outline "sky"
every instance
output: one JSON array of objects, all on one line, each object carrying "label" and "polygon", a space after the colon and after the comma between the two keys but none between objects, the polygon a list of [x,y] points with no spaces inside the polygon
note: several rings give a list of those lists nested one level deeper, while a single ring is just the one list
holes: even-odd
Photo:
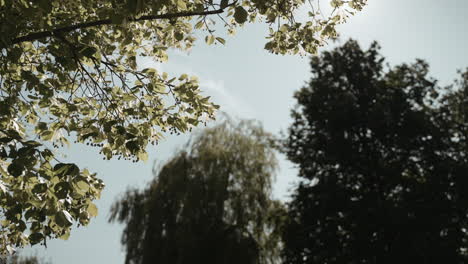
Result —
[{"label": "sky", "polygon": [[[214,102],[221,105],[223,111],[234,117],[260,120],[266,130],[277,135],[286,130],[291,121],[289,114],[295,103],[293,96],[294,92],[303,86],[310,77],[309,57],[272,55],[263,49],[267,30],[264,25],[252,24],[240,29],[234,37],[226,37],[226,45],[207,46],[201,42],[188,54],[180,52],[172,52],[168,63],[157,66],[170,73],[187,73],[199,76],[203,93],[211,96]],[[426,60],[431,66],[430,74],[444,85],[451,83],[457,77],[456,70],[468,68],[468,16],[468,0],[370,0],[363,11],[350,18],[347,23],[338,27],[341,37],[337,43],[330,43],[325,49],[329,49],[351,38],[355,39],[366,49],[373,40],[380,42],[381,51],[389,65],[412,62],[417,58]],[[114,160],[105,162],[95,149],[79,146],[74,146],[64,150],[68,159],[97,173],[104,181],[106,185],[101,197],[96,203],[99,209],[99,215],[86,227],[74,228],[69,239],[48,241],[48,247],[34,246],[24,251],[24,254],[36,254],[53,263],[81,264],[124,263],[125,254],[120,243],[120,237],[123,226],[116,224],[107,224],[111,204],[128,188],[133,187],[143,188],[153,177],[151,172],[154,162],[161,163],[167,159],[188,140],[189,135],[168,137],[156,147],[149,149],[149,161],[137,163]],[[280,167],[274,189],[274,196],[286,201],[291,189],[298,180],[294,166],[283,157],[279,155]],[[144,64],[153,65],[152,61],[143,61]]]}]

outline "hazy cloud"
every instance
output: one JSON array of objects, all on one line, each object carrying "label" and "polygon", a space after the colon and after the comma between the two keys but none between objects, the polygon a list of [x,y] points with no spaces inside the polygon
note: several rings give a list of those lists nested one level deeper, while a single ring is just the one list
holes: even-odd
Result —
[{"label": "hazy cloud", "polygon": [[225,86],[224,81],[221,80],[205,79],[200,75],[200,87],[205,94],[211,96],[212,101],[217,104],[221,106],[220,110],[229,114],[232,115],[245,118],[251,118],[254,116],[254,112],[252,108],[244,102],[229,91]]}]

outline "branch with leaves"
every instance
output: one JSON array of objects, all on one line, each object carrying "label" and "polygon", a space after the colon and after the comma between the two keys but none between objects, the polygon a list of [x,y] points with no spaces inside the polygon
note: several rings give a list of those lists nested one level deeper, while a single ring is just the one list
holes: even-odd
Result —
[{"label": "branch with leaves", "polygon": [[335,35],[334,27],[343,21],[352,10],[360,10],[365,4],[364,0],[333,1],[334,7],[343,11],[320,19],[317,11],[310,12],[311,20],[301,22],[292,15],[307,3],[302,0],[247,0],[243,1],[171,0],[98,0],[94,1],[72,0],[31,1],[25,0],[0,0],[0,132],[0,207],[2,211],[0,234],[0,252],[6,253],[16,247],[45,242],[49,238],[67,238],[73,223],[86,224],[96,212],[92,201],[98,197],[104,185],[95,175],[73,163],[60,162],[57,157],[58,151],[71,140],[99,148],[104,159],[119,158],[135,161],[148,159],[146,149],[149,144],[157,144],[166,132],[183,133],[214,118],[218,106],[202,93],[196,77],[185,74],[173,76],[153,68],[140,68],[138,62],[147,57],[156,62],[167,62],[169,49],[190,50],[196,42],[195,32],[205,32],[207,44],[226,43],[213,28],[216,19],[224,23],[229,34],[246,23],[266,22],[270,27],[265,48],[274,53],[312,53],[330,37]]},{"label": "branch with leaves", "polygon": [[[37,32],[31,33],[27,35],[15,38],[8,44],[16,44],[27,41],[35,41],[44,38],[49,37],[53,37],[59,34],[63,34],[68,33],[72,31],[85,29],[90,27],[94,27],[106,25],[110,25],[115,24],[115,20],[109,18],[109,19],[98,20],[89,22],[81,23],[74,25],[62,27],[46,31]],[[127,23],[138,22],[149,20],[168,19],[174,19],[182,17],[205,16],[223,13],[225,9],[234,4],[230,4],[225,7],[220,9],[197,12],[183,12],[171,14],[151,15],[146,15],[136,18],[128,18],[126,21]]]}]

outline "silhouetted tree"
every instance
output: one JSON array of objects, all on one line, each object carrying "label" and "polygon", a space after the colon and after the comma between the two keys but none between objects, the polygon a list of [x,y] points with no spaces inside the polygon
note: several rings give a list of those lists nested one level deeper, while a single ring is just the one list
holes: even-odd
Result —
[{"label": "silhouetted tree", "polygon": [[462,74],[462,79],[450,87],[440,88],[435,80],[428,77],[428,64],[420,60],[412,64],[404,64],[391,68],[384,67],[384,59],[379,53],[379,46],[374,42],[368,50],[362,50],[357,42],[350,40],[342,46],[311,59],[312,77],[309,83],[294,95],[299,105],[291,112],[294,121],[289,130],[285,148],[288,158],[299,167],[299,175],[303,180],[298,186],[289,205],[289,217],[283,236],[285,245],[284,256],[287,263],[349,263],[468,263],[467,253],[468,175],[467,139],[468,115],[468,74]]},{"label": "silhouetted tree", "polygon": [[272,179],[277,165],[271,143],[272,137],[263,131],[261,127],[251,122],[244,121],[237,124],[227,122],[205,130],[194,138],[184,150],[180,151],[161,168],[155,172],[155,179],[146,190],[130,190],[113,206],[110,221],[117,221],[125,224],[122,241],[126,249],[126,263],[190,264],[199,263],[207,264],[270,263],[277,263],[279,259],[280,234],[278,230],[284,211],[281,204],[270,197]]}]

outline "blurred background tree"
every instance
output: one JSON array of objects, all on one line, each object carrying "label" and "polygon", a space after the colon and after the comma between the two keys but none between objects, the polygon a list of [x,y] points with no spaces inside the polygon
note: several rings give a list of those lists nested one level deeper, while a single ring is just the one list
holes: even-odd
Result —
[{"label": "blurred background tree", "polygon": [[1,258],[0,260],[0,264],[51,264],[51,262],[43,259],[35,255],[24,255],[16,253],[16,254],[10,256],[6,258]]},{"label": "blurred background tree", "polygon": [[277,167],[277,163],[272,145],[273,137],[264,131],[259,124],[249,121],[233,122],[227,121],[219,125],[207,129],[193,137],[184,149],[178,152],[159,169],[155,171],[155,178],[146,190],[128,190],[121,200],[117,201],[112,209],[110,221],[123,223],[125,227],[122,237],[122,242],[126,250],[126,263],[158,263],[163,264],[184,263],[279,263],[280,243],[280,229],[284,216],[283,204],[271,197],[272,182]]},{"label": "blurred background tree", "polygon": [[292,112],[293,122],[289,129],[289,134],[284,146],[287,157],[299,167],[299,175],[303,180],[298,186],[289,205],[289,216],[283,236],[285,245],[284,253],[285,263],[467,263],[468,167],[467,130],[468,124],[468,98],[467,73],[463,73],[461,78],[450,87],[440,88],[436,80],[428,77],[429,65],[420,59],[412,64],[404,64],[391,68],[384,67],[384,58],[379,53],[379,47],[376,42],[366,50],[362,50],[356,41],[350,40],[342,46],[311,59],[312,77],[308,84],[295,94],[298,105]]}]

